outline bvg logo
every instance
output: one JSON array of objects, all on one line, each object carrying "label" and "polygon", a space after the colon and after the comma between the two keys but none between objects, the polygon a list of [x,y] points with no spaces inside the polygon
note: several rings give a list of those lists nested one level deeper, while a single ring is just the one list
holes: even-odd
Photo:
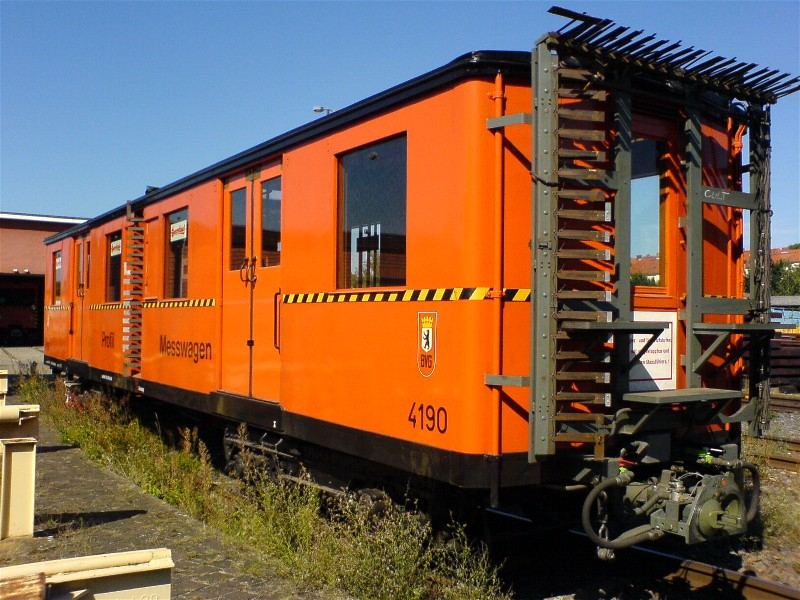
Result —
[{"label": "bvg logo", "polygon": [[436,364],[437,332],[437,327],[438,313],[434,312],[420,312],[418,315],[418,334],[417,361],[418,369],[422,376],[429,377],[433,374]]}]

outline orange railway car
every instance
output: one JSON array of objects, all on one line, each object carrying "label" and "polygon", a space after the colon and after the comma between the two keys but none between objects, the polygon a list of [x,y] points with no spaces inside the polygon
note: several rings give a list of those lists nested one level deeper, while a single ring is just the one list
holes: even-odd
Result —
[{"label": "orange railway car", "polygon": [[[72,377],[177,405],[251,427],[255,447],[291,472],[291,463],[345,467],[329,480],[351,486],[402,488],[409,482],[447,497],[467,495],[475,505],[538,514],[531,492],[544,484],[585,493],[583,525],[597,545],[611,550],[674,532],[690,543],[743,531],[757,504],[744,494],[747,474],[757,482],[757,472],[738,458],[741,423],[762,427],[768,395],[769,303],[765,265],[754,261],[749,296],[744,295],[742,214],[752,212],[753,249],[768,243],[768,106],[798,81],[765,79],[740,63],[686,63],[686,50],[634,40],[620,46],[609,21],[554,8],[571,21],[563,30],[541,38],[533,52],[476,52],[176,181],[48,240],[45,362]],[[621,487],[623,523],[598,522],[593,509],[608,487]],[[751,193],[740,192],[744,131],[750,131]],[[652,254],[650,272],[634,272],[636,254]],[[741,381],[747,369],[751,401],[742,404]]]}]

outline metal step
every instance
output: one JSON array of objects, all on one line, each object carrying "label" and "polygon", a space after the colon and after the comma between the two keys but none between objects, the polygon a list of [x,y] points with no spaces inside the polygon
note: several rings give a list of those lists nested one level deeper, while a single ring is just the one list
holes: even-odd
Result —
[{"label": "metal step", "polygon": [[605,210],[573,209],[559,209],[556,214],[561,218],[567,219],[607,223],[612,221],[612,212],[609,204]]},{"label": "metal step", "polygon": [[557,292],[557,298],[560,300],[597,300],[607,302],[611,302],[613,298],[613,294],[611,291],[599,290],[562,290]]},{"label": "metal step", "polygon": [[556,313],[556,320],[570,320],[593,321],[608,323],[612,320],[612,312],[600,310],[593,311],[562,310]]},{"label": "metal step", "polygon": [[605,140],[607,135],[606,131],[602,130],[567,129],[559,129],[557,133],[560,138],[567,139],[585,141],[595,141],[600,142]]},{"label": "metal step", "polygon": [[577,189],[563,189],[558,191],[558,195],[559,199],[578,199],[590,201],[604,201],[608,200],[607,194],[601,190]]},{"label": "metal step", "polygon": [[557,270],[557,276],[559,280],[591,281],[598,282],[611,282],[611,273],[607,271],[572,270]]},{"label": "metal step", "polygon": [[558,111],[559,117],[562,117],[573,120],[596,122],[604,122],[606,119],[606,113],[603,111],[587,110],[564,108],[559,108]]},{"label": "metal step", "polygon": [[678,403],[682,404],[698,402],[725,401],[743,398],[743,393],[739,390],[734,390],[710,388],[685,388],[673,390],[662,390],[647,392],[631,392],[623,395],[623,401],[655,405],[674,404]]},{"label": "metal step", "polygon": [[556,433],[554,438],[556,442],[584,442],[595,443],[595,442],[599,434],[589,433],[583,433],[572,432],[568,433]]},{"label": "metal step", "polygon": [[601,350],[596,352],[574,351],[568,351],[564,350],[556,352],[556,360],[584,361],[601,362],[606,362],[606,360],[610,354],[611,349]]},{"label": "metal step", "polygon": [[558,75],[563,79],[582,81],[592,81],[594,73],[591,71],[585,69],[565,68],[558,68]]},{"label": "metal step", "polygon": [[577,402],[595,404],[603,404],[610,403],[611,399],[611,393],[591,392],[556,392],[556,400],[563,402]]},{"label": "metal step", "polygon": [[558,153],[559,157],[567,159],[577,159],[600,162],[605,162],[608,154],[604,151],[594,150],[587,150],[571,148],[559,148]]},{"label": "metal step", "polygon": [[558,371],[556,374],[556,381],[588,381],[596,383],[606,384],[610,383],[610,372],[571,371]]},{"label": "metal step", "polygon": [[583,241],[598,241],[608,243],[611,239],[611,234],[606,231],[602,231],[587,229],[588,230],[568,229],[562,229],[557,232],[557,236],[559,239]]},{"label": "metal step", "polygon": [[570,422],[582,422],[580,421],[600,423],[603,421],[603,415],[594,413],[580,413],[577,412],[573,413],[557,413],[554,417],[555,421]]},{"label": "metal step", "polygon": [[606,101],[608,98],[608,91],[604,90],[588,89],[584,89],[580,87],[573,88],[561,87],[558,90],[558,96],[562,98],[579,98],[596,100],[601,101]]},{"label": "metal step", "polygon": [[558,176],[562,178],[578,180],[583,180],[602,181],[608,177],[608,171],[602,169],[582,168],[559,168],[558,172]]},{"label": "metal step", "polygon": [[604,260],[606,261],[611,260],[611,254],[610,250],[604,249],[562,249],[557,251],[558,258],[569,259],[587,259]]}]

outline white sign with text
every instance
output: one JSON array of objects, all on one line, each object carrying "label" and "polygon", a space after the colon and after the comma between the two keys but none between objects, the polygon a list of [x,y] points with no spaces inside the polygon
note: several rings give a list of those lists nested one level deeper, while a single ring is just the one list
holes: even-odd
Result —
[{"label": "white sign with text", "polygon": [[[677,389],[677,313],[666,311],[634,311],[633,316],[634,321],[656,321],[669,323],[668,327],[664,330],[637,361],[632,365],[630,373],[630,391],[648,391]],[[633,335],[630,353],[631,358],[638,354],[652,337],[651,333],[638,333]]]}]

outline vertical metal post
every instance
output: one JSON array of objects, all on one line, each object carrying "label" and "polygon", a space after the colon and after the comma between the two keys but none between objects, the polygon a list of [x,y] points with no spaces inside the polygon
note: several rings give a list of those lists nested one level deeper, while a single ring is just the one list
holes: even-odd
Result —
[{"label": "vertical metal post", "polygon": [[[632,106],[630,94],[621,90],[626,88],[625,81],[620,81],[620,85],[615,94],[614,118],[616,134],[614,151],[616,192],[614,200],[614,247],[616,287],[613,300],[616,313],[615,318],[624,321],[632,321],[630,276],[631,248],[631,187],[632,165]],[[614,337],[614,365],[625,365],[629,362],[630,348],[630,336],[622,334]],[[613,381],[615,401],[619,401],[628,388],[629,376],[621,376],[620,369],[616,368]]]},{"label": "vertical metal post", "polygon": [[[750,228],[750,248],[751,252],[750,269],[750,296],[756,311],[754,321],[764,323],[770,322],[771,256],[770,225],[771,215],[770,180],[770,118],[769,107],[754,107],[750,113],[750,191],[755,197],[755,209],[751,211]],[[756,401],[756,417],[750,424],[750,435],[761,435],[766,427],[768,419],[769,391],[770,384],[769,377],[769,351],[771,335],[766,334],[753,339],[750,352],[749,393],[751,401]]]},{"label": "vertical metal post", "polygon": [[771,261],[770,244],[770,191],[769,187],[770,173],[770,116],[768,107],[760,107],[751,111],[750,144],[750,191],[755,197],[756,209],[751,212],[750,233],[751,265],[750,273],[751,295],[760,322],[769,322]]},{"label": "vertical metal post", "polygon": [[535,462],[538,456],[555,454],[555,388],[556,284],[556,240],[558,193],[557,179],[558,163],[558,56],[547,37],[539,42],[533,52],[532,71],[534,107],[533,148],[534,146],[532,231],[534,236],[532,247],[532,313],[531,394],[529,424],[529,462]]},{"label": "vertical metal post", "polygon": [[702,140],[700,115],[696,107],[690,106],[685,124],[686,144],[685,160],[686,164],[686,192],[687,214],[685,227],[687,242],[687,284],[686,307],[684,315],[686,331],[686,352],[683,363],[686,371],[686,387],[700,387],[701,377],[692,368],[702,351],[701,344],[694,331],[694,325],[703,321],[703,213],[702,182]]}]

